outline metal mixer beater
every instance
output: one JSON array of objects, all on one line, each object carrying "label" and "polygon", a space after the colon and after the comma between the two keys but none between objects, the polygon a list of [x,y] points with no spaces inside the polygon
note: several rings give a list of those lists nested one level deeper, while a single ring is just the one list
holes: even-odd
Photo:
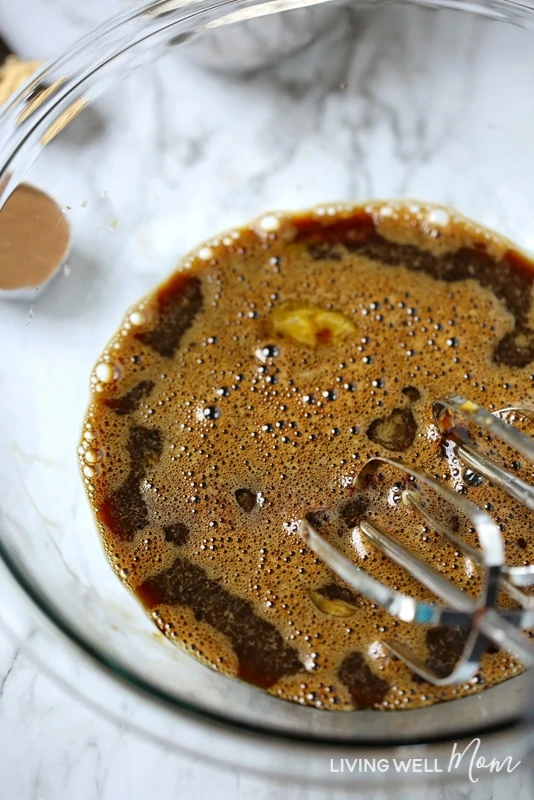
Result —
[{"label": "metal mixer beater", "polygon": [[[358,524],[359,533],[434,594],[437,601],[421,601],[390,587],[350,560],[322,536],[307,515],[300,524],[300,534],[315,554],[325,562],[332,571],[354,589],[402,621],[461,628],[467,632],[463,653],[448,674],[439,673],[399,640],[387,639],[382,643],[423,679],[435,685],[447,685],[467,681],[480,667],[480,660],[490,643],[508,651],[526,667],[534,666],[534,645],[522,631],[534,627],[534,595],[528,594],[528,587],[534,586],[534,565],[510,566],[505,562],[505,548],[500,528],[490,515],[466,497],[412,464],[384,456],[377,456],[366,463],[355,480],[355,489],[364,489],[378,472],[387,465],[401,473],[404,488],[401,494],[401,503],[416,510],[430,527],[453,545],[475,565],[481,577],[481,589],[478,598],[461,589],[376,523],[362,517]],[[482,430],[491,441],[500,441],[534,465],[534,440],[512,424],[520,419],[534,419],[534,410],[520,407],[511,407],[492,413],[457,394],[433,403],[434,421],[459,462],[503,491],[530,510],[534,510],[534,488],[481,452],[466,428],[455,426],[454,419],[458,417]],[[479,548],[470,546],[451,525],[443,522],[429,507],[428,493],[469,520],[478,538]],[[505,608],[498,604],[501,592],[510,599],[512,608]]]}]

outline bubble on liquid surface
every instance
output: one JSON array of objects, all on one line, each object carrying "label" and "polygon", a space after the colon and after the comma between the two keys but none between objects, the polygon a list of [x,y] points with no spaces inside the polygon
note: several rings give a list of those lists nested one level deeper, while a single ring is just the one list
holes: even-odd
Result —
[{"label": "bubble on liquid surface", "polygon": [[104,362],[100,362],[95,369],[95,374],[98,380],[104,384],[113,382],[115,378],[115,372],[113,367],[110,363]]}]

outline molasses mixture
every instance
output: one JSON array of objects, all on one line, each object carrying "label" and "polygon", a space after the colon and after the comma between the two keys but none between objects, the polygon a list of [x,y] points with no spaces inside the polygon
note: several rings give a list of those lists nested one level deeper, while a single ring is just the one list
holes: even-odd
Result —
[{"label": "molasses mixture", "polygon": [[[384,475],[362,492],[353,483],[364,461],[379,453],[413,461],[491,511],[501,528],[510,564],[528,564],[534,556],[534,545],[525,533],[527,512],[469,471],[462,471],[441,439],[431,414],[431,401],[455,391],[491,409],[530,401],[534,376],[533,265],[507,241],[446,209],[418,204],[378,203],[362,207],[334,206],[294,215],[270,215],[209,242],[185,259],[169,279],[130,311],[93,371],[91,400],[79,453],[86,487],[107,552],[119,576],[144,604],[162,632],[212,668],[250,682],[286,700],[332,709],[419,707],[481,690],[519,673],[521,666],[507,653],[490,649],[478,674],[464,686],[434,687],[421,681],[381,643],[390,636],[406,642],[438,670],[449,671],[464,646],[464,631],[402,624],[342,583],[304,546],[296,527],[308,511],[317,528],[350,558],[389,584],[418,597],[430,597],[420,585],[358,535],[357,524],[364,516],[375,520],[465,589],[477,593],[480,578],[472,562],[431,530],[417,513],[398,505],[400,486]],[[528,469],[502,451],[507,466],[528,477]],[[477,539],[467,528],[465,535],[474,547]]]}]

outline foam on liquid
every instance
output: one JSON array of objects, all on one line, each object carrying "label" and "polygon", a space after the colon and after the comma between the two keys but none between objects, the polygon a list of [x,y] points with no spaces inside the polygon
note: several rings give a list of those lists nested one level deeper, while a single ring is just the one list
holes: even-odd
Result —
[{"label": "foam on liquid", "polygon": [[[464,644],[463,633],[402,624],[346,586],[305,547],[297,532],[298,521],[311,509],[316,524],[348,557],[391,585],[423,599],[431,595],[359,535],[356,524],[363,517],[378,521],[459,585],[475,593],[480,583],[472,563],[428,528],[420,517],[400,504],[399,473],[387,475],[363,493],[355,491],[353,481],[363,463],[377,453],[412,460],[490,510],[501,526],[510,564],[531,563],[534,547],[526,533],[527,512],[486,484],[461,471],[441,447],[430,409],[432,400],[456,391],[489,408],[530,402],[534,366],[534,314],[531,301],[534,267],[506,241],[446,209],[419,204],[377,203],[364,207],[330,206],[295,215],[270,214],[244,228],[208,242],[182,262],[177,273],[129,312],[93,371],[91,400],[79,453],[85,484],[109,558],[122,581],[139,596],[162,632],[212,668],[249,681],[284,699],[330,709],[418,707],[472,693],[518,674],[521,666],[506,652],[488,652],[479,675],[464,686],[439,688],[422,683],[381,644],[387,637],[398,638],[442,670],[450,668]],[[313,310],[317,346],[287,335],[274,324],[278,313],[302,309]],[[328,332],[328,320],[343,320],[338,340]],[[513,468],[528,478],[527,468],[515,461]]]}]

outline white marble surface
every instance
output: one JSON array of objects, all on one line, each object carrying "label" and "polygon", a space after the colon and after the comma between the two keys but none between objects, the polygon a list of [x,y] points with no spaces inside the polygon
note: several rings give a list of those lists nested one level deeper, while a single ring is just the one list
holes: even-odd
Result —
[{"label": "white marble surface", "polygon": [[4,800],[156,800],[206,800],[213,797],[223,800],[322,800],[353,797],[368,800],[499,800],[507,795],[517,800],[531,800],[534,789],[533,777],[522,773],[476,785],[467,783],[449,789],[365,794],[357,792],[344,793],[334,790],[317,790],[253,777],[234,770],[222,770],[205,763],[201,757],[187,757],[145,741],[119,724],[105,720],[73,698],[41,672],[29,658],[0,631],[0,797]]},{"label": "white marble surface", "polygon": [[[180,252],[223,225],[236,223],[270,205],[296,207],[328,199],[355,199],[383,195],[412,195],[450,203],[533,246],[534,232],[525,222],[534,206],[530,155],[534,117],[525,125],[523,101],[534,79],[532,60],[519,69],[525,41],[518,33],[471,24],[452,15],[446,19],[412,14],[393,19],[379,15],[360,24],[368,34],[352,45],[342,36],[334,39],[325,59],[316,61],[314,71],[281,71],[270,78],[255,77],[225,85],[222,79],[198,73],[184,61],[169,59],[124,88],[119,103],[104,100],[65,134],[64,144],[52,150],[35,174],[43,180],[54,176],[54,188],[82,216],[81,203],[87,201],[98,225],[95,242],[115,238],[126,247],[109,246],[118,263],[131,265],[134,296],[150,286]],[[223,800],[314,800],[339,793],[289,786],[205,764],[202,758],[181,755],[150,743],[78,702],[38,669],[25,652],[0,635],[0,800],[126,800],[219,797]],[[534,788],[529,776],[518,772],[502,780],[423,793],[430,800],[494,800],[512,792],[517,800],[530,800]],[[37,310],[51,325],[68,320],[73,344],[65,341],[65,351],[78,342],[74,320],[61,316],[73,297],[61,286]],[[35,55],[33,40],[46,39],[39,25],[20,27],[14,4],[0,4],[2,15],[9,9],[10,40],[28,55]],[[93,262],[79,263],[80,248],[72,259],[71,287],[90,299],[94,296]],[[81,32],[87,19],[64,0],[54,6]],[[218,129],[224,97],[240,110],[240,118]],[[78,542],[57,540],[71,568],[77,569]],[[188,213],[186,230],[172,225],[161,209],[167,202],[175,214]],[[78,246],[83,250],[90,229],[80,224]],[[184,197],[206,211],[193,218]],[[342,101],[346,85],[357,87],[350,102]],[[324,142],[339,134],[336,148],[324,150]],[[176,103],[176,70],[181,70],[181,90]],[[396,799],[418,796],[412,791],[387,795]],[[35,492],[37,496],[42,473],[36,473]],[[126,224],[132,225],[130,237],[121,233]],[[76,173],[62,167],[66,162],[76,165]],[[493,164],[494,181],[487,174],[487,164]],[[100,350],[100,328],[93,351]]]}]

